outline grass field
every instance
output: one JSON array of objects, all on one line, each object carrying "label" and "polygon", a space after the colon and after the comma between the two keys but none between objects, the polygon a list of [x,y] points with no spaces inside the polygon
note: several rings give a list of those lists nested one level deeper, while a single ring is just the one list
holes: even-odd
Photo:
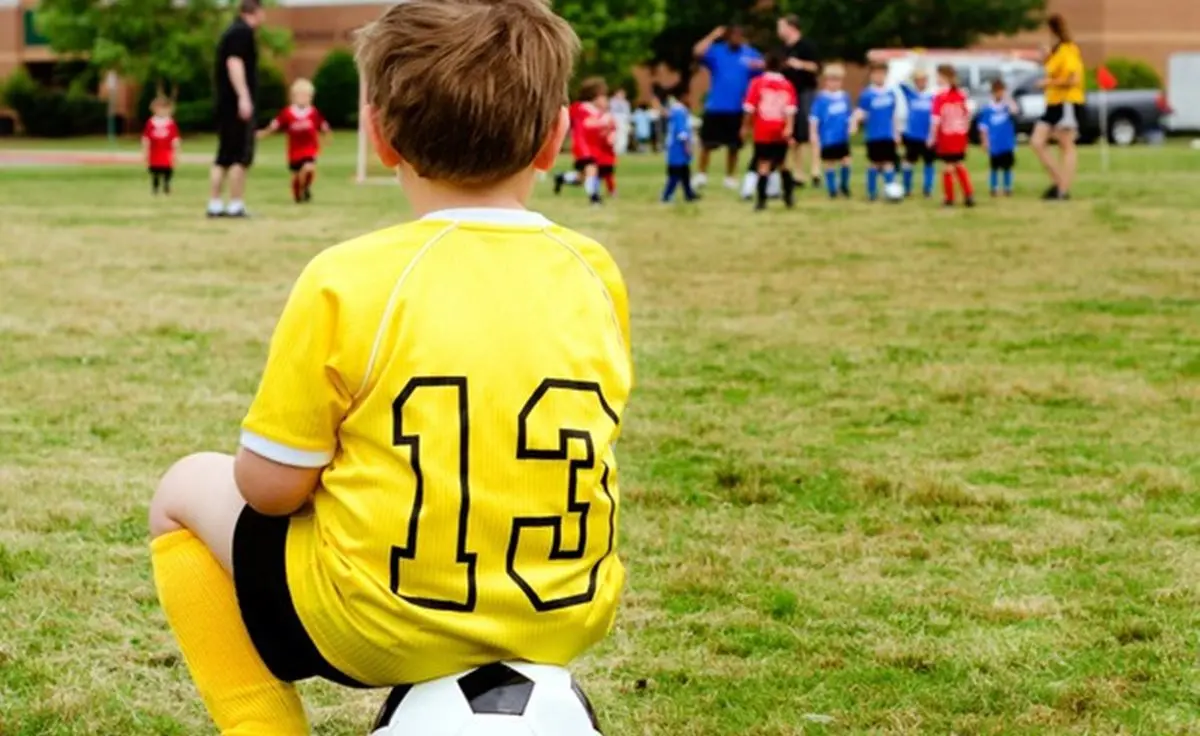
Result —
[{"label": "grass field", "polygon": [[[542,189],[534,206],[607,244],[624,270],[632,295],[639,384],[622,441],[623,553],[632,575],[618,628],[576,668],[614,736],[911,733],[1200,734],[1200,154],[1180,147],[1118,151],[1112,175],[1100,175],[1095,151],[1087,151],[1076,202],[1050,205],[1034,201],[1043,181],[1026,151],[1017,170],[1021,196],[966,212],[927,205],[830,204],[810,192],[797,211],[757,215],[716,189],[699,208],[655,204],[662,166],[650,158],[623,163],[621,199],[602,210],[588,210],[578,192],[557,200]],[[204,168],[184,168],[172,199],[151,199],[145,174],[133,167],[0,169],[0,735],[201,734],[211,731],[159,610],[149,573],[145,513],[155,479],[176,457],[201,449],[231,450],[264,359],[266,342],[293,278],[317,251],[342,239],[404,219],[406,210],[395,187],[352,187],[352,139],[342,135],[326,159],[313,206],[291,205],[278,140],[266,146],[251,186],[252,222],[204,221]],[[319,734],[363,734],[382,693],[353,693],[318,685],[306,687]]]}]

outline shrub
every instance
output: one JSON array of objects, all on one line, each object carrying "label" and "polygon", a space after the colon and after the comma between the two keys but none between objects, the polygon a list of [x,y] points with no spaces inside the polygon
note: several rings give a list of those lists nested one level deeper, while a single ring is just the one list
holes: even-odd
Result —
[{"label": "shrub", "polygon": [[[1116,79],[1120,88],[1125,89],[1162,89],[1163,81],[1160,75],[1154,67],[1145,61],[1124,57],[1113,57],[1105,61],[1105,65]],[[1087,79],[1087,87],[1090,91],[1099,89],[1097,78],[1097,69],[1088,70]]]},{"label": "shrub", "polygon": [[215,111],[213,99],[203,99],[176,103],[175,119],[181,133],[192,133],[211,132],[215,130]]},{"label": "shrub", "polygon": [[330,125],[336,128],[349,128],[357,126],[360,101],[359,96],[359,75],[354,57],[348,50],[336,49],[328,54],[322,62],[313,79],[316,90],[315,104]]},{"label": "shrub", "polygon": [[267,125],[289,104],[288,83],[279,68],[267,62],[260,62],[259,66],[256,120],[260,127]]},{"label": "shrub", "polygon": [[6,104],[16,112],[27,135],[39,137],[63,137],[101,133],[106,130],[107,104],[89,94],[75,91],[42,88],[22,69],[11,76],[4,86],[3,97]]}]

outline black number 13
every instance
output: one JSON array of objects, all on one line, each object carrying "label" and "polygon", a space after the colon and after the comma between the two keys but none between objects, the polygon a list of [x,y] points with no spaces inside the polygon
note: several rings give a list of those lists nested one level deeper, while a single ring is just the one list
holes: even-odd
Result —
[{"label": "black number 13", "polygon": [[[393,402],[393,445],[408,448],[416,484],[405,545],[391,547],[390,590],[411,604],[436,610],[470,612],[477,606],[477,555],[466,548],[470,509],[470,432],[467,381],[466,377],[413,377]],[[562,425],[562,412],[550,413],[546,407],[563,391],[594,401],[591,418],[601,411],[614,428],[620,422],[597,383],[545,378],[517,415],[517,461],[567,463],[564,515],[513,518],[506,560],[507,575],[540,613],[588,603],[595,597],[599,567],[612,552],[615,533],[615,502],[609,487],[609,467],[602,462],[600,485],[608,503],[607,532],[602,554],[596,547],[589,556],[588,521],[593,505],[578,498],[580,474],[597,468],[597,445],[589,431]],[[587,588],[579,593],[555,596],[539,589],[533,577],[521,574],[521,543],[525,532],[538,529],[550,532],[551,544],[547,562],[595,559],[589,571]],[[422,542],[421,530],[432,526],[456,529],[456,545]],[[558,422],[549,434],[557,433],[557,444],[549,447],[533,446],[530,436],[546,437],[548,421]],[[576,545],[564,544],[564,526],[569,523],[577,524]],[[449,589],[461,589],[461,596],[440,597],[431,591],[444,592]],[[420,430],[406,432],[406,418]],[[418,416],[437,419],[433,421],[413,421]]]}]

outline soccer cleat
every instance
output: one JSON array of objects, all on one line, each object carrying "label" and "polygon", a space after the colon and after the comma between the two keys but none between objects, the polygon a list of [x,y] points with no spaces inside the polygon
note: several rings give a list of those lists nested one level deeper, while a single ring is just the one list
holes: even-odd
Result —
[{"label": "soccer cleat", "polygon": [[739,184],[737,179],[733,177],[726,177],[724,180],[724,188],[731,190],[739,190]]},{"label": "soccer cleat", "polygon": [[819,176],[812,176],[811,183],[814,188],[820,188],[822,185],[822,178]]},{"label": "soccer cleat", "polygon": [[304,202],[311,202],[313,198],[312,195],[311,188],[305,187],[303,194],[303,198]]},{"label": "soccer cleat", "polygon": [[966,198],[964,203],[967,208],[972,208],[976,207],[976,200],[972,197]]},{"label": "soccer cleat", "polygon": [[852,197],[849,187],[842,187],[840,191],[842,196],[848,199]]},{"label": "soccer cleat", "polygon": [[1056,201],[1062,198],[1059,190],[1056,185],[1051,185],[1044,193],[1041,198],[1045,201]]},{"label": "soccer cleat", "polygon": [[1014,192],[1010,189],[1004,191],[1003,196],[1006,197],[1012,197]]},{"label": "soccer cleat", "polygon": [[955,206],[955,202],[952,200],[945,200],[943,203],[943,207],[948,208],[952,208]]},{"label": "soccer cleat", "polygon": [[565,178],[563,174],[560,173],[555,175],[554,180],[554,195],[560,195],[565,184]]},{"label": "soccer cleat", "polygon": [[698,189],[706,187],[708,182],[707,175],[703,173],[698,173],[692,177],[692,189]]}]

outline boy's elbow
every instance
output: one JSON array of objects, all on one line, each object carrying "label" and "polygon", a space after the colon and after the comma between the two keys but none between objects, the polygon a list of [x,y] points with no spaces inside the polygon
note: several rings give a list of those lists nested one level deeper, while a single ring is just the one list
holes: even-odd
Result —
[{"label": "boy's elbow", "polygon": [[292,467],[276,463],[242,448],[236,459],[234,469],[235,477],[240,493],[247,504],[260,513],[269,516],[286,516],[296,512],[308,503],[319,482],[322,469]]}]

